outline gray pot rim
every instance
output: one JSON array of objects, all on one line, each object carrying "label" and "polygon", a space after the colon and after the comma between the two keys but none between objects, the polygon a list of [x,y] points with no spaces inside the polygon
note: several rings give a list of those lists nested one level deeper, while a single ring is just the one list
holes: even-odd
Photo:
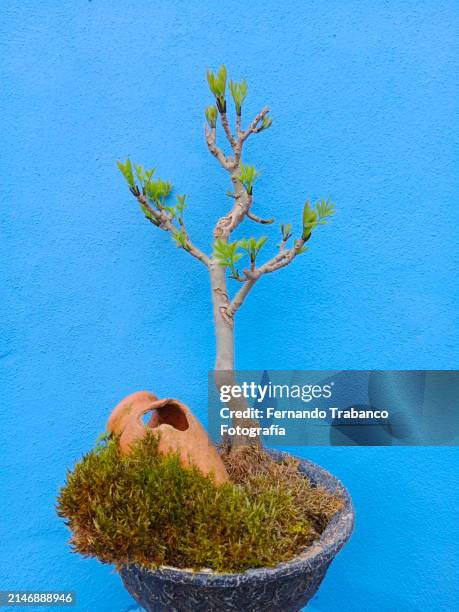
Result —
[{"label": "gray pot rim", "polygon": [[[331,520],[319,538],[290,560],[273,567],[265,567],[250,569],[240,573],[219,573],[212,570],[204,570],[181,569],[167,566],[163,566],[154,570],[140,567],[136,564],[130,564],[125,567],[137,566],[143,574],[151,574],[164,581],[169,581],[175,583],[199,585],[207,588],[237,586],[245,582],[251,582],[264,581],[290,575],[314,572],[316,567],[321,564],[321,559],[333,559],[350,537],[353,530],[355,514],[350,495],[342,483],[330,473],[318,465],[308,460],[296,457],[300,462],[300,470],[314,483],[341,495],[344,501],[344,507]],[[281,458],[291,454],[284,451],[268,450],[274,457]]]}]

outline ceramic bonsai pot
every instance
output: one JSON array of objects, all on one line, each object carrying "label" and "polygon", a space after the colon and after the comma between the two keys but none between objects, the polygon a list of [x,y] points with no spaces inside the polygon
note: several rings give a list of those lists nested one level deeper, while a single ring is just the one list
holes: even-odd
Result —
[{"label": "ceramic bonsai pot", "polygon": [[[119,571],[126,588],[136,601],[148,612],[263,612],[296,612],[302,609],[317,591],[331,562],[349,538],[353,530],[354,512],[349,493],[336,478],[319,466],[301,458],[299,468],[313,483],[340,494],[344,500],[344,507],[329,523],[319,539],[294,558],[273,568],[259,568],[236,574],[221,574],[210,571],[196,572],[165,567],[154,570],[143,569],[136,565],[123,566]],[[281,457],[284,453],[272,451],[274,457]]]}]

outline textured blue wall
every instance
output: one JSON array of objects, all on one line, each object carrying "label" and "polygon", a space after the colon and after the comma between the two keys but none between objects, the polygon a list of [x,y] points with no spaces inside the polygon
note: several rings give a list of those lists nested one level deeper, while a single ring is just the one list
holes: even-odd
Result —
[{"label": "textured blue wall", "polygon": [[[209,247],[211,222],[226,209],[228,180],[206,149],[202,135],[203,107],[210,102],[204,71],[225,61],[232,75],[249,79],[249,116],[269,102],[275,122],[273,128],[248,143],[246,159],[264,170],[256,194],[256,212],[297,222],[304,197],[333,196],[340,214],[312,240],[310,252],[289,268],[263,280],[239,313],[237,361],[240,368],[458,368],[457,281],[454,277],[458,238],[455,90],[453,77],[458,64],[453,35],[458,25],[458,5],[454,0],[242,2],[4,0],[1,5],[2,151],[2,298],[1,302],[2,500],[1,589],[75,589],[79,599],[78,610],[123,611],[133,604],[110,567],[69,554],[66,530],[53,511],[56,492],[72,462],[94,443],[112,406],[124,395],[141,387],[181,398],[205,417],[207,370],[212,367],[214,352],[207,279],[204,270],[143,219],[115,167],[115,159],[128,156],[155,167],[189,195],[189,230],[199,245]],[[355,537],[335,562],[313,606],[322,612],[457,610],[457,521],[453,522],[456,449],[370,448],[320,448],[301,451],[335,472],[349,486],[358,512]]]}]

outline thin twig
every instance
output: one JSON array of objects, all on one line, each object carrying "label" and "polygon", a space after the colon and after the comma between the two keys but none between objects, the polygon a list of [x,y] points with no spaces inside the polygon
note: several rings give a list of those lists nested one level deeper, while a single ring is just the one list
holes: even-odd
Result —
[{"label": "thin twig", "polygon": [[241,120],[241,115],[237,114],[236,117],[236,130],[237,138],[240,139],[242,135]]},{"label": "thin twig", "polygon": [[242,141],[245,141],[251,133],[255,133],[259,123],[262,121],[265,116],[269,111],[269,107],[264,107],[255,117],[254,119],[249,126],[245,131],[241,137]]},{"label": "thin twig", "polygon": [[226,113],[220,113],[220,117],[221,123],[226,135],[228,140],[231,145],[232,149],[235,150],[236,144],[237,144],[231,131]]},{"label": "thin twig", "polygon": [[269,107],[264,107],[255,117],[246,130],[241,132],[238,136],[238,140],[234,149],[235,157],[237,164],[239,164],[241,157],[243,144],[252,133],[257,133],[257,127],[260,122],[269,111]]},{"label": "thin twig", "polygon": [[248,218],[255,222],[262,224],[272,224],[275,220],[274,218],[266,219],[261,218],[253,213],[249,210],[246,212]]}]

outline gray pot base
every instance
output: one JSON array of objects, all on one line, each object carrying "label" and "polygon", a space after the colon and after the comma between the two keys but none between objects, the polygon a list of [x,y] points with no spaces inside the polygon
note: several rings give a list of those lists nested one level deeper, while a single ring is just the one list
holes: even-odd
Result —
[{"label": "gray pot base", "polygon": [[[197,572],[164,567],[156,570],[148,570],[133,564],[121,567],[120,573],[126,589],[147,612],[298,612],[313,597],[321,583],[330,564],[352,533],[354,522],[354,512],[349,493],[337,479],[318,465],[300,458],[300,470],[315,484],[340,494],[345,502],[342,510],[334,516],[318,540],[294,558],[273,568],[261,568],[249,570],[238,574],[221,574],[203,571]],[[284,453],[273,450],[272,455],[280,458]]]}]

